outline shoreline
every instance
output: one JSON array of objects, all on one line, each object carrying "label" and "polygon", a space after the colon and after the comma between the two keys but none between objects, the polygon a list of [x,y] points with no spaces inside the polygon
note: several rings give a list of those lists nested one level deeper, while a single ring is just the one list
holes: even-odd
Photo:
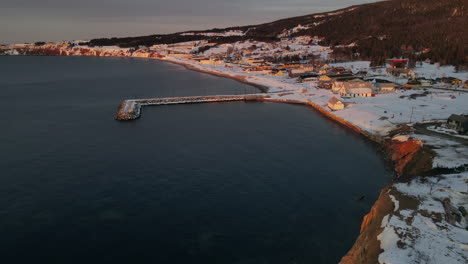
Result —
[{"label": "shoreline", "polygon": [[[382,224],[386,216],[394,215],[398,207],[394,201],[395,197],[400,198],[396,201],[405,201],[410,196],[399,193],[395,186],[399,183],[412,179],[434,169],[426,164],[432,163],[432,155],[426,146],[419,145],[415,140],[409,140],[406,142],[395,142],[390,138],[377,135],[364,129],[353,123],[326,110],[317,103],[310,100],[305,101],[283,98],[263,98],[256,100],[271,102],[300,104],[311,107],[325,117],[334,121],[369,140],[378,144],[384,150],[382,154],[385,161],[390,163],[397,176],[380,191],[380,196],[374,203],[370,211],[364,218],[362,223],[360,235],[356,239],[355,243],[345,256],[341,259],[340,264],[346,264],[357,263],[364,264],[379,263],[379,255],[384,251],[381,247],[381,241],[379,237],[384,231]],[[192,70],[224,78],[229,78],[256,87],[263,93],[268,93],[271,88],[259,82],[257,83],[247,80],[248,76],[237,75],[236,73],[229,74],[210,69],[204,69],[179,60],[151,57],[152,58],[125,56],[116,56],[115,57],[155,59],[161,61],[168,62],[183,66],[188,70]],[[401,178],[397,175],[405,175]],[[87,56],[85,55],[73,55],[76,56]]]},{"label": "shoreline", "polygon": [[239,82],[242,83],[250,85],[259,89],[261,93],[268,93],[270,89],[267,86],[252,82],[248,81],[247,81],[245,76],[224,74],[219,72],[207,71],[195,67],[189,64],[188,64],[181,62],[156,58],[148,58],[151,59],[171,63],[182,66],[186,69],[203,73],[219,77],[228,78]]}]

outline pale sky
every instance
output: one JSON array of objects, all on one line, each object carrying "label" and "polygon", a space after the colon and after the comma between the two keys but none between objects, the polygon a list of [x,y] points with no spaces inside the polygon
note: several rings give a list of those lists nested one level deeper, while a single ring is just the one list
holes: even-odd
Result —
[{"label": "pale sky", "polygon": [[278,19],[334,10],[352,5],[373,2],[377,0],[164,0],[18,0],[0,0],[0,43],[12,43],[42,41],[52,41],[82,39],[88,39],[100,37],[115,37],[136,36],[177,32],[181,31],[206,29],[271,22]]}]

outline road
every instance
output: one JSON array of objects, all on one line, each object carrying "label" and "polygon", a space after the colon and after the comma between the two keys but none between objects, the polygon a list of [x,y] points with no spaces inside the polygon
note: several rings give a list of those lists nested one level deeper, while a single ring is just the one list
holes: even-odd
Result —
[{"label": "road", "polygon": [[431,126],[440,125],[440,122],[432,122],[430,123],[420,123],[416,124],[413,126],[417,133],[430,136],[435,136],[457,142],[468,146],[468,139],[452,136],[448,134],[436,132],[431,130],[428,130],[427,127]]}]

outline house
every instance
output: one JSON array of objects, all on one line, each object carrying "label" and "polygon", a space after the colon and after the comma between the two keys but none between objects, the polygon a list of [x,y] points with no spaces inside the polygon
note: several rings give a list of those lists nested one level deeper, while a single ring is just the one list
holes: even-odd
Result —
[{"label": "house", "polygon": [[366,71],[361,71],[363,70],[359,71],[356,73],[356,76],[362,77],[366,77],[368,74],[368,72]]},{"label": "house", "polygon": [[198,62],[203,65],[210,65],[215,66],[221,64],[221,61],[220,60],[210,59],[202,59]]},{"label": "house", "polygon": [[406,68],[388,68],[386,71],[388,76],[391,76],[399,78],[413,78],[417,75],[416,74],[413,70]]},{"label": "house", "polygon": [[267,74],[272,71],[272,67],[268,66],[259,66],[255,67],[247,67],[243,68],[243,72],[253,73],[256,72],[262,72],[266,74]]},{"label": "house", "polygon": [[464,134],[468,134],[468,115],[459,115],[453,114],[448,118],[447,123],[449,127],[458,131],[459,133]]},{"label": "house", "polygon": [[343,102],[342,102],[335,97],[333,96],[328,102],[328,106],[331,110],[336,111],[344,109],[344,105]]},{"label": "house", "polygon": [[375,88],[381,93],[390,93],[395,92],[396,88],[396,85],[397,84],[389,82],[391,83],[376,83]]},{"label": "house", "polygon": [[303,69],[292,69],[288,71],[288,77],[291,78],[296,78],[306,74],[306,71]]},{"label": "house", "polygon": [[279,68],[284,69],[297,69],[301,68],[301,64],[291,64],[293,63],[289,64],[280,65]]},{"label": "house", "polygon": [[352,74],[325,74],[327,75],[322,75],[320,78],[320,80],[325,81],[332,81],[340,79],[353,79],[356,77]]},{"label": "house", "polygon": [[249,58],[251,57],[244,59],[241,61],[241,63],[251,65],[259,65],[264,63],[264,60],[262,59]]},{"label": "house", "polygon": [[466,81],[465,82],[463,88],[464,88],[468,89],[468,80]]},{"label": "house", "polygon": [[338,94],[341,89],[344,85],[345,82],[350,81],[358,82],[362,82],[362,80],[357,78],[354,79],[344,80],[339,79],[331,82],[331,88],[333,93]]},{"label": "house", "polygon": [[329,69],[329,65],[325,63],[322,63],[318,62],[320,63],[315,63],[314,66],[314,70],[320,73],[321,74],[326,74],[327,72],[328,67]]},{"label": "house", "polygon": [[431,80],[427,79],[423,77],[424,78],[419,78],[417,79],[421,84],[422,87],[428,87],[432,86]]},{"label": "house", "polygon": [[329,81],[319,81],[319,83],[318,87],[324,89],[332,89],[332,83]]},{"label": "house", "polygon": [[373,82],[374,90],[379,92],[382,93],[387,93],[394,92],[397,86],[398,85],[394,83],[384,79],[373,78],[371,79],[366,79],[366,81],[370,81],[372,84]]},{"label": "house", "polygon": [[441,82],[453,85],[460,85],[464,82],[462,80],[457,78],[451,77],[443,77],[441,80]]},{"label": "house", "polygon": [[332,73],[336,75],[345,74],[352,74],[352,72],[351,71],[346,69],[346,68],[339,66],[341,67],[336,67],[328,68],[327,71],[328,69],[328,74],[332,74]]},{"label": "house", "polygon": [[300,66],[301,69],[306,71],[307,72],[312,72],[314,70],[314,66],[310,64],[301,64],[301,68]]},{"label": "house", "polygon": [[305,75],[300,75],[302,76],[298,77],[298,81],[301,82],[307,82],[318,81],[319,79],[319,75],[315,74],[307,74]]},{"label": "house", "polygon": [[415,79],[412,79],[408,80],[407,84],[404,85],[405,87],[410,88],[416,88],[421,87],[421,82]]},{"label": "house", "polygon": [[375,96],[373,89],[372,83],[368,82],[360,81],[362,82],[345,82],[339,92],[342,97],[371,97]]},{"label": "house", "polygon": [[344,85],[344,82],[342,81],[335,81],[331,82],[331,89],[333,93],[338,94],[340,90],[341,90]]}]

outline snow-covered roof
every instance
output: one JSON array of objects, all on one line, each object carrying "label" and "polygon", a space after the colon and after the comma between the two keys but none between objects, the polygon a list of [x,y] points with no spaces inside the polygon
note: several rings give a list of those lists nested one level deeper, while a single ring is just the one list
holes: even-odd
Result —
[{"label": "snow-covered roof", "polygon": [[328,103],[333,105],[341,103],[343,103],[335,97],[333,96],[329,101]]},{"label": "snow-covered roof", "polygon": [[372,87],[373,87],[371,83],[367,82],[345,82],[344,85],[345,91],[348,93],[361,94],[365,94],[372,93],[373,91]]}]

